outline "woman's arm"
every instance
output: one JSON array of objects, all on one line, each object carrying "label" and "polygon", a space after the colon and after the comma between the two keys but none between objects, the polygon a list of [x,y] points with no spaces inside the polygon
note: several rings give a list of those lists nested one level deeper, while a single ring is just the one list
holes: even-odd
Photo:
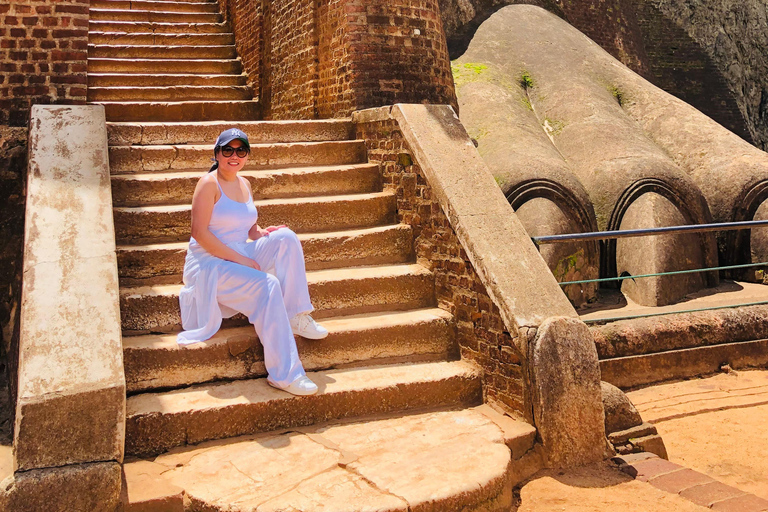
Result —
[{"label": "woman's arm", "polygon": [[222,243],[208,228],[216,198],[218,188],[214,181],[215,177],[209,174],[200,179],[196,187],[192,201],[192,218],[191,223],[192,237],[209,253],[219,258],[260,270],[259,265],[253,260],[244,256]]}]

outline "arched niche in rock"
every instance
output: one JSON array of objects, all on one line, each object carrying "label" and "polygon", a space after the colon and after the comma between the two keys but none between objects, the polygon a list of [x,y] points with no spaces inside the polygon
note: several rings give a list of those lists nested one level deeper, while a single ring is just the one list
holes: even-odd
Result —
[{"label": "arched niche in rock", "polygon": [[[597,227],[593,210],[568,189],[551,180],[537,179],[523,182],[505,191],[507,198],[525,228],[531,237],[596,231]],[[595,241],[580,241],[575,242],[540,245],[540,253],[558,282],[595,279],[599,277],[599,244]],[[564,285],[563,291],[575,307],[580,307],[597,299],[598,283]]]},{"label": "arched niche in rock", "polygon": [[[734,265],[752,263],[759,263],[768,261],[768,227],[748,230],[738,230],[721,233],[720,244],[721,260],[728,265]],[[768,220],[768,179],[753,185],[734,208],[733,221]],[[747,269],[730,271],[729,276],[735,279],[754,280],[754,268]]]},{"label": "arched niche in rock", "polygon": [[[715,267],[717,263],[717,252],[715,235],[710,233],[671,233],[606,241],[603,262],[605,277],[628,275],[636,276],[684,270]],[[683,198],[661,180],[643,180],[629,188],[619,202],[610,223],[609,230],[630,230],[707,223],[710,219],[700,218],[688,209]],[[621,291],[633,301],[643,306],[662,306],[676,303],[687,295],[706,287],[717,286],[719,278],[717,272],[705,272],[621,280]]]}]

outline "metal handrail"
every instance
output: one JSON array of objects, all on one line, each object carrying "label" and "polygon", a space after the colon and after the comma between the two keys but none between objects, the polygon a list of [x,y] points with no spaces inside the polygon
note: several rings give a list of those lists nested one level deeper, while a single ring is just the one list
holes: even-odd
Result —
[{"label": "metal handrail", "polygon": [[562,286],[576,284],[582,284],[606,282],[619,281],[631,279],[636,279],[684,274],[699,273],[712,271],[727,270],[768,266],[768,262],[762,262],[760,263],[746,264],[696,269],[647,274],[623,276],[616,277],[562,282],[558,283]]},{"label": "metal handrail", "polygon": [[565,234],[536,237],[531,237],[536,245],[568,242],[582,240],[598,240],[615,239],[683,232],[696,233],[718,231],[726,231],[751,229],[755,227],[768,227],[768,220],[760,220],[756,221],[749,221],[709,224],[700,224],[664,227],[640,229],[594,232]]}]

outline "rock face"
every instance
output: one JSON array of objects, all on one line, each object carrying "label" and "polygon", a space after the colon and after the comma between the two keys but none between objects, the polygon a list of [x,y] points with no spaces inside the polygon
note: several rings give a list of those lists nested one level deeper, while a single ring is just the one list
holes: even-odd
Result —
[{"label": "rock face", "polygon": [[765,148],[768,141],[768,59],[765,51],[768,47],[767,14],[761,2],[752,0],[737,3],[719,0],[560,0],[441,0],[441,12],[451,57],[455,59],[464,53],[480,24],[501,8],[513,4],[529,4],[542,7],[564,19],[593,40],[617,59],[654,84],[690,104],[730,130],[760,147]]},{"label": "rock face", "polygon": [[651,4],[685,30],[711,56],[726,79],[729,91],[736,97],[739,108],[745,116],[751,136],[759,147],[768,148],[768,11],[763,0],[742,0],[735,2],[728,0],[651,0]]}]

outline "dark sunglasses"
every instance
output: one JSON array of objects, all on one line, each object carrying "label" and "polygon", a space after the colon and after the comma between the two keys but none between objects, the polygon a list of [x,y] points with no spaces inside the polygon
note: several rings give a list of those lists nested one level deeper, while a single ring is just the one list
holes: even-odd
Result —
[{"label": "dark sunglasses", "polygon": [[228,145],[220,147],[221,154],[225,157],[230,157],[235,154],[240,158],[244,158],[249,155],[250,151],[249,147],[241,146],[237,148],[234,148]]}]

